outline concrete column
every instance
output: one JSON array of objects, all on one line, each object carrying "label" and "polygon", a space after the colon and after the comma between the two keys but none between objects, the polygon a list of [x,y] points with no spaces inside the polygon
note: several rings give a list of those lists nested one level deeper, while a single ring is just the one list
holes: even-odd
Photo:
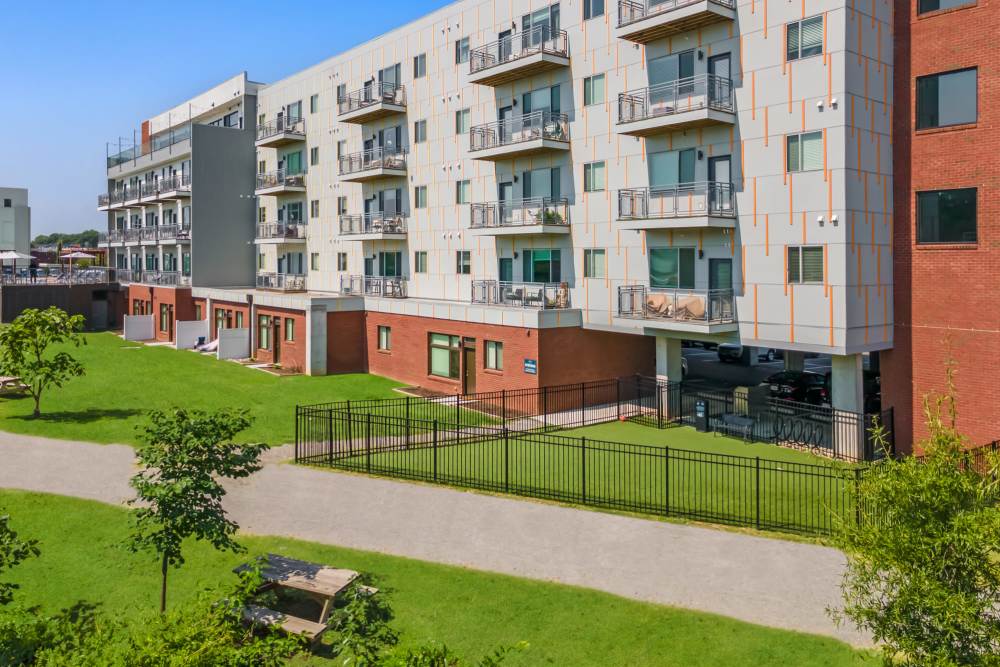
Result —
[{"label": "concrete column", "polygon": [[306,311],[306,351],[307,367],[306,372],[311,375],[327,375],[327,314],[325,305],[311,305]]},{"label": "concrete column", "polygon": [[743,363],[749,367],[756,367],[759,363],[759,352],[758,348],[751,346],[744,346],[743,351]]},{"label": "concrete column", "polygon": [[658,381],[682,382],[682,351],[681,340],[662,336],[656,336],[656,373]]},{"label": "concrete column", "polygon": [[[831,401],[834,409],[863,415],[863,359],[861,353],[852,355],[832,355],[831,392]],[[836,418],[834,424],[834,437],[836,450],[840,455],[857,460],[863,459],[865,438],[863,417],[854,418],[845,414]]]},{"label": "concrete column", "polygon": [[785,350],[783,354],[784,358],[784,369],[787,371],[804,371],[805,352],[789,351]]}]

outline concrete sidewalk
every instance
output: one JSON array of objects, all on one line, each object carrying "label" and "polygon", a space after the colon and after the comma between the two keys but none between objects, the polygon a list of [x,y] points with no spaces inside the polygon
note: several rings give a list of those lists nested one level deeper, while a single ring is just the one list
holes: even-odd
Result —
[{"label": "concrete sidewalk", "polygon": [[[753,623],[831,636],[859,646],[870,646],[870,639],[830,621],[825,609],[840,604],[839,584],[845,557],[834,549],[720,530],[633,518],[530,501],[311,469],[278,462],[291,454],[287,447],[269,453],[264,469],[249,479],[231,484],[225,506],[246,533],[284,536],[602,590],[633,599],[721,614]],[[56,493],[118,504],[132,496],[127,482],[135,467],[131,447],[60,441],[3,433],[0,437],[0,487]]]}]

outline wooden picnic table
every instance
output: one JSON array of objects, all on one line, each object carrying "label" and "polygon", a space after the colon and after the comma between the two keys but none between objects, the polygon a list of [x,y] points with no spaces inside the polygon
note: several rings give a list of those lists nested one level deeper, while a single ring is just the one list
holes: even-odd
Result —
[{"label": "wooden picnic table", "polygon": [[25,384],[20,377],[14,376],[0,376],[0,395],[18,393],[23,393],[29,389],[28,385]]}]

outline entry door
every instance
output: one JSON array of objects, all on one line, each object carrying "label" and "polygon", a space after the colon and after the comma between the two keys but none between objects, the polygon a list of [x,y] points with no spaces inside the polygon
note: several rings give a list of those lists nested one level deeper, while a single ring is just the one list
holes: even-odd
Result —
[{"label": "entry door", "polygon": [[498,34],[499,45],[498,52],[498,61],[501,63],[506,62],[512,55],[512,47],[510,39],[512,32],[511,30],[505,30]]},{"label": "entry door", "polygon": [[512,222],[512,206],[514,189],[512,182],[502,182],[498,184],[498,207],[499,209],[497,213],[501,224]]},{"label": "entry door", "polygon": [[502,283],[509,283],[513,282],[513,258],[499,258],[498,263],[498,271],[499,281]]},{"label": "entry door", "polygon": [[272,320],[272,332],[273,350],[272,363],[276,365],[280,363],[281,344],[282,338],[280,328],[281,317],[274,317]]},{"label": "entry door", "polygon": [[715,320],[732,317],[733,309],[733,275],[731,259],[710,259],[709,266],[709,285],[710,291],[708,320]]},{"label": "entry door", "polygon": [[731,58],[729,53],[713,56],[709,59],[708,70],[711,76],[708,87],[709,102],[727,104],[730,102],[732,94],[731,85]]},{"label": "entry door", "polygon": [[514,128],[512,120],[514,116],[512,106],[508,106],[498,109],[498,120],[500,123],[498,134],[498,140],[500,144],[507,143],[511,139]]},{"label": "entry door", "polygon": [[732,175],[731,170],[731,155],[711,157],[709,161],[709,211],[715,213],[732,212],[733,208]]},{"label": "entry door", "polygon": [[464,341],[463,354],[463,394],[472,394],[476,392],[476,352],[474,339],[467,339]]},{"label": "entry door", "polygon": [[173,304],[168,304],[167,309],[167,325],[168,341],[174,341],[174,308]]}]

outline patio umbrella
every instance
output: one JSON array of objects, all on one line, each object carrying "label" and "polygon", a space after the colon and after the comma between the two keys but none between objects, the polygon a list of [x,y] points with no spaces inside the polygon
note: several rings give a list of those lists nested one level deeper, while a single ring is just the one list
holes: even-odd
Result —
[{"label": "patio umbrella", "polygon": [[26,260],[30,261],[34,258],[30,255],[28,255],[11,250],[10,250],[0,252],[0,267],[5,262],[9,260],[13,262],[12,267],[12,272],[16,267],[16,260]]},{"label": "patio umbrella", "polygon": [[68,259],[70,262],[70,272],[72,275],[73,261],[75,259],[79,259],[81,260],[86,259],[91,260],[95,259],[95,256],[81,251],[75,251],[70,253],[69,253],[62,256],[61,259]]}]

